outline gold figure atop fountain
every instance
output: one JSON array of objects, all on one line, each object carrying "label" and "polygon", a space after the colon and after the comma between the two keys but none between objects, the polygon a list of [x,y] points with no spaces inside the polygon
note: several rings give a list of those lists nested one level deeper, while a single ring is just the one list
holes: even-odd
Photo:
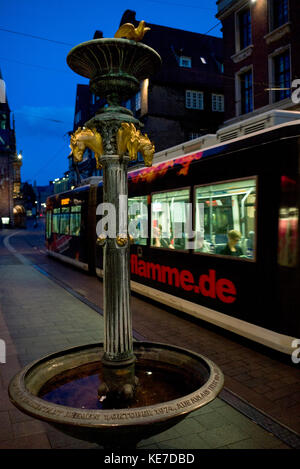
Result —
[{"label": "gold figure atop fountain", "polygon": [[70,147],[71,148],[75,163],[78,163],[82,161],[84,152],[87,146],[94,152],[96,161],[96,167],[97,169],[101,168],[100,160],[100,156],[104,154],[102,138],[99,132],[96,131],[96,129],[83,128],[79,127],[71,136]]},{"label": "gold figure atop fountain", "polygon": [[138,152],[141,152],[145,162],[145,166],[151,166],[155,149],[154,144],[150,140],[147,134],[143,135],[140,131],[135,128],[134,124],[130,123],[123,122],[120,128],[117,133],[117,145],[118,153],[121,157],[127,152],[131,160],[136,160]]},{"label": "gold figure atop fountain", "polygon": [[137,27],[136,29],[133,24],[129,23],[126,23],[120,26],[120,27],[113,37],[117,38],[126,38],[138,42],[142,40],[146,32],[150,30],[152,28],[146,27],[145,26],[145,22],[146,21],[142,20]]}]

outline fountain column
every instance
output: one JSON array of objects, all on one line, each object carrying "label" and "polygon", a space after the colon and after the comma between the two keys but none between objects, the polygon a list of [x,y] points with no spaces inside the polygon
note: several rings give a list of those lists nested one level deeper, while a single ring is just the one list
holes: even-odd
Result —
[{"label": "fountain column", "polygon": [[109,392],[120,393],[131,398],[136,381],[134,370],[135,357],[133,351],[132,324],[130,305],[129,243],[127,224],[127,198],[128,194],[127,175],[127,168],[129,157],[124,157],[120,160],[120,155],[105,155],[100,158],[103,169],[103,202],[111,204],[115,218],[112,222],[115,233],[114,237],[103,235],[98,238],[103,247],[104,294],[104,323],[105,327],[104,344],[104,354],[102,358],[105,382],[99,389],[99,395]]}]

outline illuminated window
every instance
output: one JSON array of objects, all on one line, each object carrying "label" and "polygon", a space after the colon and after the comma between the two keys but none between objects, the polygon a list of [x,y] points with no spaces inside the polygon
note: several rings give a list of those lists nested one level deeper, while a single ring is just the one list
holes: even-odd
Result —
[{"label": "illuminated window", "polygon": [[51,236],[52,231],[51,226],[52,216],[52,212],[50,211],[48,211],[46,215],[46,236],[48,240]]},{"label": "illuminated window", "polygon": [[186,108],[191,109],[196,109],[203,110],[204,108],[204,96],[203,92],[200,91],[186,90],[186,98],[185,100]]},{"label": "illuminated window", "polygon": [[141,245],[147,245],[148,229],[148,215],[147,200],[147,196],[139,196],[139,197],[128,198],[128,228],[129,234],[134,238],[134,244]]},{"label": "illuminated window", "polygon": [[73,236],[78,236],[80,235],[81,223],[81,206],[72,206],[71,208],[70,221],[70,234]]},{"label": "illuminated window", "polygon": [[60,233],[59,232],[60,224],[60,208],[55,208],[53,211],[53,219],[52,232],[56,234]]},{"label": "illuminated window", "polygon": [[179,62],[180,67],[191,68],[191,58],[189,57],[181,56]]},{"label": "illuminated window", "polygon": [[[256,183],[255,179],[249,179],[245,180],[233,181],[198,187],[195,191],[195,251],[210,254],[218,254],[255,259],[255,251],[256,213],[255,209],[256,199]],[[229,245],[229,241],[228,234],[233,231],[241,237],[235,246],[233,243]]]},{"label": "illuminated window", "polygon": [[187,243],[189,235],[189,189],[185,189],[176,191],[152,194],[151,211],[151,246],[159,248],[187,250]]},{"label": "illuminated window", "polygon": [[61,210],[60,230],[60,234],[66,234],[66,235],[70,234],[70,230],[69,226],[70,218],[69,207],[63,207]]},{"label": "illuminated window", "polygon": [[224,95],[222,94],[212,94],[212,111],[217,112],[224,112]]}]

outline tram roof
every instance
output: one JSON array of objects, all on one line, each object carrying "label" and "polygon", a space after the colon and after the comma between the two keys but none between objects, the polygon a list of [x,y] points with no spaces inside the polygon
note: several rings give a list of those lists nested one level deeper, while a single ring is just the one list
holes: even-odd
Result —
[{"label": "tram roof", "polygon": [[154,164],[150,167],[145,167],[137,169],[128,170],[128,175],[129,179],[133,179],[139,175],[145,175],[148,173],[168,169],[173,166],[182,165],[183,167],[188,164],[201,160],[205,158],[213,157],[256,147],[262,144],[273,143],[279,140],[290,138],[295,138],[300,137],[300,124],[299,120],[281,124],[251,133],[251,134],[240,136],[234,139],[181,155],[174,157],[167,158]]}]

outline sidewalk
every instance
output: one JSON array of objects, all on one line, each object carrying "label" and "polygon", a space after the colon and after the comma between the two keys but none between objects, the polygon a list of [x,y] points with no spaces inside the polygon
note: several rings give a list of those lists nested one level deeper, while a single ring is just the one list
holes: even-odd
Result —
[{"label": "sidewalk", "polygon": [[[7,395],[7,386],[12,376],[28,363],[45,355],[65,348],[88,343],[102,342],[103,336],[103,318],[94,310],[90,308],[59,285],[40,273],[20,256],[15,256],[3,250],[0,265],[0,338],[6,342],[6,364],[0,364],[0,449],[14,449],[99,448],[94,444],[86,443],[64,435],[44,423],[27,416],[16,409],[10,402]],[[193,413],[182,422],[171,429],[139,444],[139,448],[164,449],[213,449],[217,448],[236,449],[242,448],[257,449],[288,449],[289,447],[280,440],[260,427],[217,397],[214,402]]]}]

